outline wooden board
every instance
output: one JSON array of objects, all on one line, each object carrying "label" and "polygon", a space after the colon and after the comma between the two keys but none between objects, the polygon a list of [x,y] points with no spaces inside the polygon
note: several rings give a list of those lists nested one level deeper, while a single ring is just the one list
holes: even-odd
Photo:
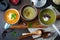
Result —
[{"label": "wooden board", "polygon": [[[34,20],[28,22],[21,19],[21,21],[15,25],[10,27],[11,28],[13,29],[18,28],[46,28],[46,26],[41,25],[39,22],[39,21],[37,16]],[[57,20],[60,20],[60,15],[57,15]],[[39,14],[39,9],[37,9],[38,11]],[[30,26],[29,27],[29,25],[30,25]]]},{"label": "wooden board", "polygon": [[[41,25],[38,20],[38,17],[35,18],[35,19],[29,22],[23,21],[25,20],[20,19],[18,23],[13,26],[9,27],[13,29],[18,28],[46,28],[46,26]],[[21,12],[21,8],[25,5],[31,5],[33,4],[29,1],[31,0],[24,0],[26,1],[22,0],[20,6],[21,4],[20,9],[20,14]],[[37,9],[37,15],[40,11],[40,9]],[[60,15],[57,15],[57,19],[60,19]]]}]

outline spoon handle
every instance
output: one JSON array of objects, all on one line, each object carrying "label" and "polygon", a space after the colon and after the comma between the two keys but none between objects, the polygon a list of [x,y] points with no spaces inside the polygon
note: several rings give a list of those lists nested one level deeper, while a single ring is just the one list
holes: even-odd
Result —
[{"label": "spoon handle", "polygon": [[60,20],[60,15],[57,15],[57,20]]},{"label": "spoon handle", "polygon": [[27,34],[29,35],[24,35],[18,38],[18,40],[22,40],[31,36],[33,35],[31,34]]},{"label": "spoon handle", "polygon": [[52,27],[53,25],[53,27],[60,36],[60,32],[57,27],[53,24]]},{"label": "spoon handle", "polygon": [[37,33],[35,32],[31,32],[33,33],[24,33],[21,35],[29,35],[27,34],[37,35]]}]

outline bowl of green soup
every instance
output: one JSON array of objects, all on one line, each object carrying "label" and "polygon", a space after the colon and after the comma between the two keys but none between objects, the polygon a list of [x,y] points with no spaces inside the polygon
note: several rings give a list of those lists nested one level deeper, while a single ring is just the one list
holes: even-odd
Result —
[{"label": "bowl of green soup", "polygon": [[22,19],[27,20],[25,21],[30,21],[36,18],[37,14],[37,12],[36,8],[33,7],[29,5],[25,5],[22,9],[22,11],[21,15]]},{"label": "bowl of green soup", "polygon": [[39,20],[40,23],[47,26],[49,25],[53,25],[51,24],[55,23],[56,19],[56,15],[54,11],[51,9],[43,9],[39,14],[38,16]]}]

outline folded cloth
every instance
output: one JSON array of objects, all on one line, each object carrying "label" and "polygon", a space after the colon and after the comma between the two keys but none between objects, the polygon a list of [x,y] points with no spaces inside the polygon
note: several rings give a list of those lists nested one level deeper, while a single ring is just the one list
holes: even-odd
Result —
[{"label": "folded cloth", "polygon": [[[41,29],[45,30],[45,31],[49,31],[55,33],[52,35],[52,37],[46,39],[43,39],[43,38],[39,38],[35,40],[54,40],[56,37],[58,35],[54,28],[51,27],[48,27],[48,28],[28,28],[28,29],[30,32],[35,32],[36,30]],[[59,12],[51,5],[49,7],[46,8],[49,8],[53,10],[57,13],[57,15],[59,15]],[[36,38],[39,37],[40,35],[32,36],[33,38]],[[58,24],[58,23],[57,23]],[[58,25],[57,25],[58,26]]]}]

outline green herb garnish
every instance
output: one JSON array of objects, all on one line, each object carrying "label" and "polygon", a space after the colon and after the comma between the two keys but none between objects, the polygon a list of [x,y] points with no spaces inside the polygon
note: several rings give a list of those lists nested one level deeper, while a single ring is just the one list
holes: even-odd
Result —
[{"label": "green herb garnish", "polygon": [[14,12],[11,16],[11,19],[14,19],[12,20],[16,19],[16,14]]},{"label": "green herb garnish", "polygon": [[32,26],[32,22],[30,22],[28,26],[31,28]]},{"label": "green herb garnish", "polygon": [[18,33],[14,32],[12,34],[15,38],[17,34]]}]

